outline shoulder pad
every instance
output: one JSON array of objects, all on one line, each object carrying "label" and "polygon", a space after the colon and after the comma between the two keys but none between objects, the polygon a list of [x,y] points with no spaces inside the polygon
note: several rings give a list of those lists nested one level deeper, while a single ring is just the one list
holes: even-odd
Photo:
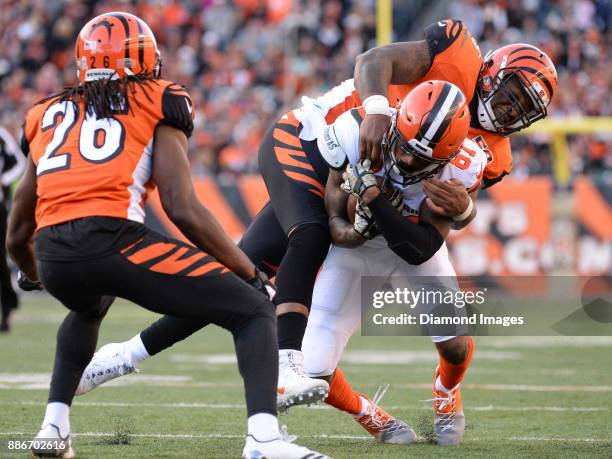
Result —
[{"label": "shoulder pad", "polygon": [[443,20],[428,26],[424,31],[424,35],[427,42],[432,60],[433,60],[436,55],[441,53],[451,46],[459,37],[464,27],[463,22],[459,20]]},{"label": "shoulder pad", "polygon": [[452,178],[456,179],[462,182],[469,191],[474,190],[481,182],[488,159],[486,154],[479,145],[466,137],[459,152],[452,161],[443,168],[439,178],[441,180],[448,180]]},{"label": "shoulder pad", "polygon": [[191,136],[194,126],[193,127],[194,114],[193,103],[189,95],[186,91],[184,87],[176,84],[170,84],[164,90],[162,97],[162,109],[163,117],[159,124],[162,125],[166,124],[174,127],[184,132],[187,137]]},{"label": "shoulder pad", "polygon": [[327,125],[324,129],[322,134],[317,138],[317,146],[322,157],[331,169],[342,170],[347,165],[348,159],[346,152],[342,149],[334,128],[334,125]]}]

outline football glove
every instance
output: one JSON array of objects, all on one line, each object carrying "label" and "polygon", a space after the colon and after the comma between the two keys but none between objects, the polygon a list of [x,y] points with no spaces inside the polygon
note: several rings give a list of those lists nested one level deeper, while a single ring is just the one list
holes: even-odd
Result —
[{"label": "football glove", "polygon": [[28,278],[20,269],[17,275],[17,283],[20,288],[25,291],[43,290],[43,287],[40,281],[33,281]]},{"label": "football glove", "polygon": [[375,221],[371,212],[367,205],[358,202],[356,206],[355,213],[355,217],[354,228],[356,232],[366,239],[372,239],[380,234],[376,226]]},{"label": "football glove", "polygon": [[347,193],[355,196],[361,198],[367,189],[378,186],[374,172],[370,169],[371,164],[370,160],[367,159],[355,165],[348,164],[342,175],[343,181],[340,188]]},{"label": "football glove", "polygon": [[388,199],[392,205],[399,213],[403,213],[404,207],[405,207],[403,194],[401,190],[394,188],[394,190],[390,197]]},{"label": "football glove", "polygon": [[275,286],[271,282],[265,273],[261,271],[257,268],[255,268],[255,277],[247,281],[246,282],[264,294],[271,302],[276,294]]}]

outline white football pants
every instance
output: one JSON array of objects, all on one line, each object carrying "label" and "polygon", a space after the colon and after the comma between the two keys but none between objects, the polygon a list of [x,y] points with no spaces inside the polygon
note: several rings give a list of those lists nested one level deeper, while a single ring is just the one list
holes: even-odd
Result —
[{"label": "white football pants", "polygon": [[[357,248],[351,249],[332,246],[317,278],[313,294],[312,306],[302,347],[305,370],[309,376],[327,376],[333,373],[350,337],[360,324],[361,316],[361,276],[378,276],[387,277],[394,287],[393,277],[398,277],[396,286],[405,286],[407,278],[418,276],[457,276],[449,258],[445,242],[432,258],[420,265],[410,265],[390,250],[383,237],[379,236]],[[431,336],[433,342],[443,342],[455,336]]]}]

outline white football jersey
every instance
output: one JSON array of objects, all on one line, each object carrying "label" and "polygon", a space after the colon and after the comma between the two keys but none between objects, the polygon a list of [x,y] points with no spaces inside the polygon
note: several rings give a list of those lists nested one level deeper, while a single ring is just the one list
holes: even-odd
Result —
[{"label": "white football jersey", "polygon": [[[359,160],[359,129],[361,121],[361,115],[356,107],[340,115],[333,124],[324,127],[322,133],[317,139],[318,148],[322,156],[331,167],[337,169],[343,168],[347,163],[356,164]],[[473,141],[466,137],[459,152],[453,161],[448,163],[434,176],[439,180],[444,181],[454,178],[462,182],[468,190],[474,189],[479,183],[481,179],[488,160],[486,153]],[[425,197],[422,182],[401,186],[402,177],[391,169],[389,173],[392,180],[391,185],[401,190],[404,196],[404,202],[407,208],[405,212],[406,215],[418,215],[420,206]],[[384,168],[375,174],[384,177]],[[390,108],[391,115],[396,111]]]}]

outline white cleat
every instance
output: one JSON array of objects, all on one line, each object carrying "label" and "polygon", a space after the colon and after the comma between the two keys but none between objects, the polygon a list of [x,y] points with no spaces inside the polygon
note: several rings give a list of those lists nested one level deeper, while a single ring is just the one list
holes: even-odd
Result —
[{"label": "white cleat", "polygon": [[124,355],[122,343],[110,343],[103,346],[96,352],[84,371],[76,391],[75,395],[82,395],[111,380],[138,371]]},{"label": "white cleat", "polygon": [[279,373],[277,391],[277,409],[282,412],[293,406],[309,404],[313,404],[325,400],[329,393],[329,384],[325,381],[321,379],[310,378],[305,374],[303,364],[303,355],[301,351],[291,350],[279,350]]},{"label": "white cleat", "polygon": [[70,434],[68,434],[63,438],[59,432],[59,428],[53,424],[48,424],[43,427],[32,441],[31,447],[32,457],[39,457],[71,459],[75,457],[75,454],[71,444]]},{"label": "white cleat", "polygon": [[242,456],[243,459],[331,459],[327,456],[304,447],[279,439],[263,442],[258,441],[251,435],[247,435],[245,445]]}]

